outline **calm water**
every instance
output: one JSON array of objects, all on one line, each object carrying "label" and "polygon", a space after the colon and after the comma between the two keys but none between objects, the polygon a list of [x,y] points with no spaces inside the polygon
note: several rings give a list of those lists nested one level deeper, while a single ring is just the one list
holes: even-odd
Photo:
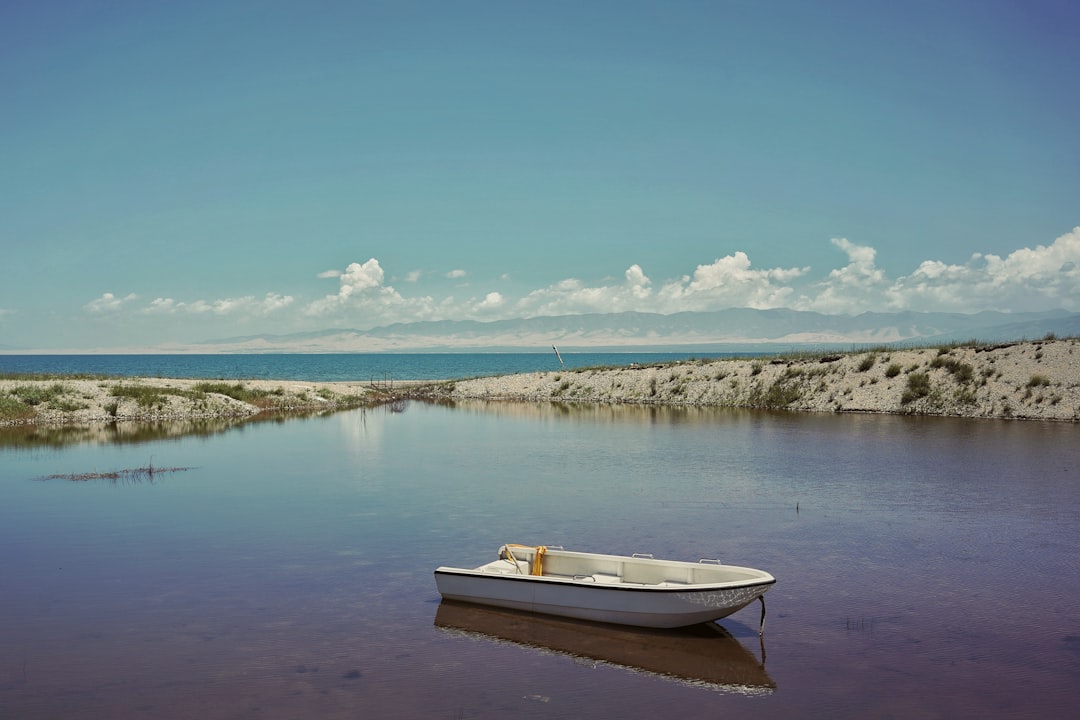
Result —
[{"label": "calm water", "polygon": [[[360,411],[129,443],[102,442],[109,433],[83,435],[73,444],[0,443],[0,718],[430,718],[821,717],[1015,718],[1068,716],[1080,701],[1080,428],[1076,425],[871,416],[796,415],[706,410],[471,403],[449,408],[410,404],[404,412]],[[764,568],[776,576],[762,645],[756,605],[724,620],[716,637],[610,633],[440,606],[431,571],[438,565],[485,563],[503,542],[562,544],[568,548],[690,559],[709,557]],[[43,476],[146,466],[191,468],[155,476],[153,482],[40,480]]]}]

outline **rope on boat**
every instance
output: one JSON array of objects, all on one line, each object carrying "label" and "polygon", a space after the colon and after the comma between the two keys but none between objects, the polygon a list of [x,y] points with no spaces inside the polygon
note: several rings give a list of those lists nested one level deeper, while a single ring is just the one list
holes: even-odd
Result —
[{"label": "rope on boat", "polygon": [[766,611],[764,599],[764,595],[760,595],[758,598],[761,604],[761,612],[759,628],[759,637],[763,637],[764,625],[765,621]]},{"label": "rope on boat", "polygon": [[517,560],[512,551],[512,548],[528,549],[535,550],[530,568],[530,574],[534,576],[541,576],[543,573],[543,558],[547,550],[547,546],[532,546],[508,543],[503,546],[508,557],[504,558],[512,562],[517,566]]}]

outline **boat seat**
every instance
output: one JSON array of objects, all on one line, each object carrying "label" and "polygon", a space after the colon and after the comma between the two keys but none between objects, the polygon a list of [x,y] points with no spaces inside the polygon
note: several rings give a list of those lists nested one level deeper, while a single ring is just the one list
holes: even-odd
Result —
[{"label": "boat seat", "polygon": [[528,575],[530,571],[530,566],[528,562],[518,560],[516,567],[513,563],[505,561],[500,561],[486,565],[483,569],[486,573],[510,575]]},{"label": "boat seat", "polygon": [[622,582],[622,579],[617,575],[601,573],[595,573],[591,576],[597,583],[608,584],[618,584]]}]

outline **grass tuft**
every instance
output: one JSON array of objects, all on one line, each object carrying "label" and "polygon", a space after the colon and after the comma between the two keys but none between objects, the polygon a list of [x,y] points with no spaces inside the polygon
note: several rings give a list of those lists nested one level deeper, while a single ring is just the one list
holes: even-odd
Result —
[{"label": "grass tuft", "polygon": [[218,382],[218,383],[205,382],[194,385],[193,390],[200,393],[221,395],[262,408],[272,407],[277,404],[275,400],[280,399],[284,393],[283,389],[267,390],[259,390],[245,387],[242,383],[231,384]]},{"label": "grass tuft", "polygon": [[33,408],[24,403],[20,399],[9,394],[0,394],[0,420],[9,421],[16,421],[27,420],[35,416]]},{"label": "grass tuft", "polygon": [[901,404],[906,405],[913,401],[928,396],[931,390],[931,386],[929,376],[925,373],[912,372],[908,376],[908,386],[901,396]]}]

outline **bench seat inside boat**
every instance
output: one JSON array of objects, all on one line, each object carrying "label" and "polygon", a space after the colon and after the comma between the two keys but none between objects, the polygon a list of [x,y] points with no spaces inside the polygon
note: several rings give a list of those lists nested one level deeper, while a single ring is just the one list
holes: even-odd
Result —
[{"label": "bench seat inside boat", "polygon": [[[563,554],[557,551],[548,551],[542,559],[543,575],[547,577],[582,580],[604,584],[619,584],[676,587],[751,579],[753,571],[712,564],[672,564],[644,558],[630,558],[614,556],[600,557],[582,557],[575,554]],[[518,564],[505,560],[484,566],[485,572],[530,575],[535,551],[533,547],[514,547],[514,556]]]}]

